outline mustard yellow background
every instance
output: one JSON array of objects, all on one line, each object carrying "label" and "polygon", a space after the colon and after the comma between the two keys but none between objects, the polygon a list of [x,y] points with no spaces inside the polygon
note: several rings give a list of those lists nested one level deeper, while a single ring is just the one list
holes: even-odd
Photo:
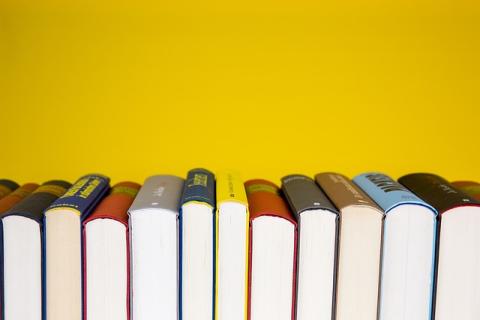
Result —
[{"label": "mustard yellow background", "polygon": [[449,179],[480,179],[479,117],[480,110],[480,1],[380,1],[374,0],[322,1],[292,0],[194,1],[190,0],[148,1],[91,0],[87,1],[49,1],[0,0],[0,176],[13,178],[21,182],[62,178],[72,180],[87,172],[103,172],[115,181],[127,179],[141,182],[148,175],[163,173],[183,175],[192,167],[202,166],[215,170],[233,168],[242,172],[245,178],[262,177],[278,181],[282,175],[297,172],[311,175],[321,171],[332,170],[352,175],[368,170],[384,171],[395,177],[413,171],[435,172]]}]

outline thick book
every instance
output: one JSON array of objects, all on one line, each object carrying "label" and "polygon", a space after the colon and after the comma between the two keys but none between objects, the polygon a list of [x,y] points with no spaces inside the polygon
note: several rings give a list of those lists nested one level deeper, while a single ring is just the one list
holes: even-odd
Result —
[{"label": "thick book", "polygon": [[177,320],[179,315],[179,203],[185,179],[170,175],[155,175],[146,179],[129,211],[131,254],[131,311],[132,319],[137,320],[163,319],[168,320]]},{"label": "thick book", "polygon": [[296,174],[282,177],[282,190],[298,222],[299,234],[299,240],[297,264],[297,295],[296,320],[330,320],[334,318],[336,271],[338,228],[338,220],[339,214],[336,208],[311,177]]},{"label": "thick book", "polygon": [[181,320],[210,320],[214,318],[215,264],[215,177],[213,173],[205,169],[198,168],[188,172],[180,203],[181,234],[180,238],[181,252],[180,256],[181,302]]},{"label": "thick book", "polygon": [[141,186],[133,182],[120,182],[113,186],[109,195],[103,199],[92,213],[82,222],[83,230],[83,310],[84,320],[130,320],[130,253],[128,219],[128,210],[136,196]]},{"label": "thick book", "polygon": [[43,320],[44,308],[43,286],[44,238],[42,225],[44,210],[60,196],[71,186],[68,182],[57,180],[46,182],[16,205],[1,215],[0,226],[0,256],[1,280],[2,306],[3,320]]},{"label": "thick book", "polygon": [[46,315],[48,320],[82,320],[82,274],[81,221],[86,218],[109,190],[109,179],[103,175],[91,174],[82,177],[73,184],[64,195],[55,201],[44,213],[45,242],[46,256],[45,262],[46,282]]},{"label": "thick book", "polygon": [[20,186],[15,182],[7,179],[0,179],[0,199],[4,197],[12,192]]},{"label": "thick book", "polygon": [[437,264],[436,302],[434,312],[435,320],[447,320],[456,319],[469,320],[480,319],[480,278],[479,274],[480,266],[480,203],[452,185],[444,179],[434,174],[422,173],[417,173],[401,177],[398,181],[419,197],[434,207],[440,215],[440,223],[437,247],[438,254]]},{"label": "thick book", "polygon": [[217,243],[216,250],[216,288],[215,311],[217,320],[244,320],[247,318],[248,278],[248,245],[249,217],[248,204],[244,185],[239,174],[231,172],[224,172],[216,175],[216,195],[217,199],[216,228]]},{"label": "thick book", "polygon": [[431,320],[434,279],[436,228],[437,213],[435,209],[407,189],[402,185],[385,174],[372,172],[359,175],[352,180],[360,187],[381,207],[385,214],[384,222],[380,295],[379,304],[379,320]]},{"label": "thick book", "polygon": [[296,261],[297,239],[297,223],[286,202],[280,195],[280,189],[273,183],[266,180],[257,179],[245,182],[246,190],[250,213],[250,245],[249,268],[249,320],[258,320],[272,319],[279,320],[295,320]]},{"label": "thick book", "polygon": [[456,181],[452,182],[453,187],[454,186],[458,189],[464,192],[477,200],[480,200],[480,183],[472,181]]},{"label": "thick book", "polygon": [[377,318],[377,304],[379,293],[379,277],[381,257],[383,211],[357,186],[349,178],[337,173],[322,173],[315,176],[316,181],[339,211],[340,216],[337,279],[336,320],[371,320]]},{"label": "thick book", "polygon": [[38,188],[38,184],[34,183],[27,183],[16,189],[1,199],[0,200],[0,214],[1,214],[7,211],[28,196],[36,189]]}]

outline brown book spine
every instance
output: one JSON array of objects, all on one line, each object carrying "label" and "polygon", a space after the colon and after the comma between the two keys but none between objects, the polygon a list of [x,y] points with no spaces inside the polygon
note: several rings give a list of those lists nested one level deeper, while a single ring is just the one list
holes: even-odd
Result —
[{"label": "brown book spine", "polygon": [[321,173],[314,176],[317,183],[324,191],[339,210],[352,205],[358,205],[371,206],[380,210],[376,203],[348,178],[343,175],[336,173]]}]

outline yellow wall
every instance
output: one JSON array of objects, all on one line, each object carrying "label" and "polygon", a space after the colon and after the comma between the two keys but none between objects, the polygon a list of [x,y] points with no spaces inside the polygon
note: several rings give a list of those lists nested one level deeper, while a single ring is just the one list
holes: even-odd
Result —
[{"label": "yellow wall", "polygon": [[20,182],[62,178],[73,180],[81,174],[95,171],[110,175],[114,181],[129,179],[141,182],[148,175],[159,173],[185,174],[190,167],[203,166],[213,169],[237,168],[246,178],[263,177],[277,181],[282,175],[297,172],[311,175],[319,171],[333,170],[352,175],[368,170],[384,171],[395,177],[413,171],[433,171],[450,179],[480,179],[479,125],[480,121],[480,1],[392,1],[364,0],[335,1],[279,0],[195,1],[190,0],[148,1],[91,0],[78,2],[55,0],[42,1],[0,0],[0,110],[1,134],[0,176],[14,178]]}]

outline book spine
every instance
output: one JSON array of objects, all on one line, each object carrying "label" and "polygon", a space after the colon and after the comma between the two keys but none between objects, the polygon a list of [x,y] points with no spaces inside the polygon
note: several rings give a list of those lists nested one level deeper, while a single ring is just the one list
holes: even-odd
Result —
[{"label": "book spine", "polygon": [[[246,236],[246,241],[245,245],[247,250],[246,251],[245,261],[246,267],[245,284],[245,288],[248,288],[248,256],[249,234],[248,222],[249,220],[249,214],[247,198],[243,181],[238,173],[230,172],[223,172],[216,175],[216,189],[217,209],[215,229],[216,233],[216,243],[215,247],[216,265],[215,280],[216,284],[215,289],[215,301],[218,301],[218,279],[219,275],[218,271],[219,241],[219,209],[221,203],[229,201],[244,204],[246,209],[246,226],[245,230]],[[245,290],[245,320],[247,319],[248,299],[248,290]],[[218,319],[218,304],[215,304],[215,319]]]},{"label": "book spine", "polygon": [[451,184],[443,178],[433,174],[424,173],[408,174],[400,178],[399,182],[419,197],[432,206],[441,214],[448,210],[458,206],[473,205],[480,205],[480,203]]},{"label": "book spine", "polygon": [[452,182],[452,185],[464,192],[472,197],[477,200],[480,200],[480,184],[476,182],[470,181],[455,181],[457,182]]},{"label": "book spine", "polygon": [[415,195],[402,185],[385,174],[379,173],[366,173],[357,176],[353,179],[354,183],[360,187],[364,192],[382,208],[385,213],[387,213],[396,206],[404,204],[414,204],[424,206],[430,209],[435,213],[435,209]]},{"label": "book spine", "polygon": [[184,179],[173,175],[157,175],[147,178],[145,181],[129,210],[131,212],[142,209],[148,209],[155,208],[167,210],[178,213],[179,207],[179,202],[184,185]]},{"label": "book spine", "polygon": [[351,205],[359,205],[370,206],[378,209],[378,206],[357,186],[349,179],[343,175],[336,173],[321,173],[314,176],[317,183],[339,210]]},{"label": "book spine", "polygon": [[298,218],[303,211],[310,210],[321,209],[330,211],[333,213],[338,214],[337,210],[317,184],[316,184],[314,180],[309,177],[302,175],[289,175],[282,178],[282,190],[291,208]]},{"label": "book spine", "polygon": [[193,169],[188,172],[187,179],[185,183],[180,203],[182,205],[190,201],[201,202],[205,203],[209,205],[213,208],[215,207],[215,177],[213,173],[205,169]]},{"label": "book spine", "polygon": [[87,216],[95,206],[102,198],[109,189],[109,178],[101,175],[92,174],[84,176],[78,180],[68,189],[66,193],[53,203],[46,211],[49,211],[61,208],[68,208],[74,210],[81,217]]}]

